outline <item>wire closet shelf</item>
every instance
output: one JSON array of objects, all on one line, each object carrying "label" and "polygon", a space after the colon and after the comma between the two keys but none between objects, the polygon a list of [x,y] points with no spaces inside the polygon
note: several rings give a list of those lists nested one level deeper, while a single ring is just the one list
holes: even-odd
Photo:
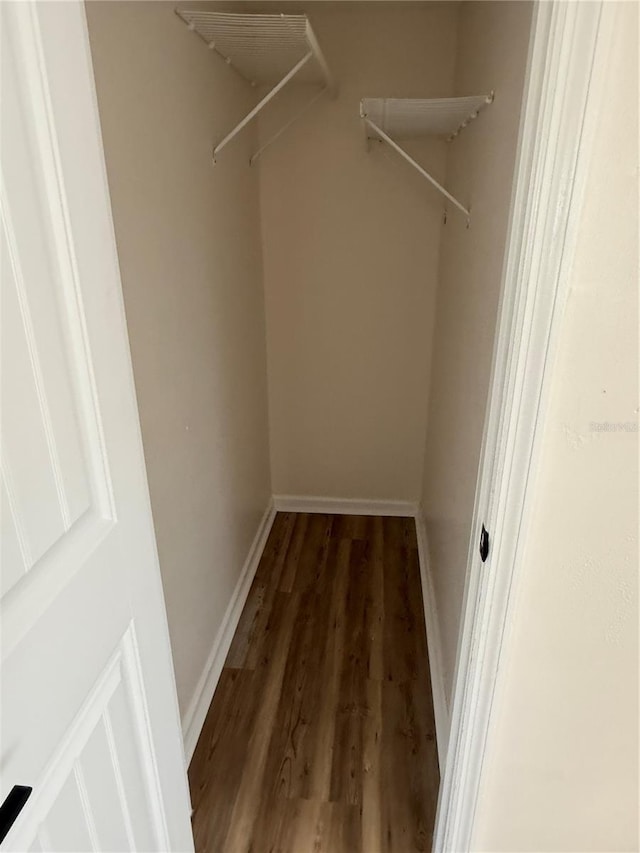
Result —
[{"label": "wire closet shelf", "polygon": [[389,145],[465,215],[469,223],[470,211],[450,193],[423,167],[400,146],[397,140],[431,137],[440,137],[452,142],[466,126],[477,117],[481,109],[493,102],[494,92],[489,94],[463,97],[430,99],[386,98],[363,98],[360,104],[360,114],[365,126],[367,140],[381,141]]},{"label": "wire closet shelf", "polygon": [[335,84],[312,27],[306,15],[296,14],[260,14],[193,11],[178,9],[177,13],[187,26],[204,40],[209,48],[217,54],[247,82],[255,87],[268,85],[273,86],[248,114],[213,148],[214,163],[218,154],[273,98],[281,89],[295,77],[297,83],[320,84],[320,91],[314,90],[313,97],[297,114],[253,155],[251,163],[324,92],[335,93]]}]

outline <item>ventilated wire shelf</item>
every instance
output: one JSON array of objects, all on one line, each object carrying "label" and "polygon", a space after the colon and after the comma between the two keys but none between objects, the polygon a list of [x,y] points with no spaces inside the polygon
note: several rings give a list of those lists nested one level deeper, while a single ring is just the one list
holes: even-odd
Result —
[{"label": "ventilated wire shelf", "polygon": [[[481,109],[493,100],[493,95],[484,95],[450,98],[428,99],[366,98],[361,101],[361,114],[386,133],[395,138],[404,139],[431,136],[454,138],[460,130],[476,117]],[[368,138],[375,139],[382,138],[368,125]]]},{"label": "ventilated wire shelf", "polygon": [[398,144],[397,139],[441,137],[451,141],[476,117],[482,108],[493,101],[493,92],[488,95],[435,99],[364,98],[360,103],[360,115],[364,123],[367,139],[380,141],[389,145],[449,201],[466,216],[468,226],[471,211],[457,199],[421,165]]},{"label": "ventilated wire shelf", "polygon": [[230,13],[220,12],[190,11],[177,9],[178,16],[239,74],[254,86],[267,84],[273,87],[256,105],[213,149],[213,162],[221,151],[264,107],[291,80],[301,83],[319,83],[322,87],[319,92],[315,92],[308,104],[269,139],[249,160],[252,164],[263,151],[302,115],[310,104],[315,102],[323,91],[336,92],[330,72],[308,18],[304,15]]},{"label": "ventilated wire shelf", "polygon": [[[284,77],[297,62],[314,49],[313,31],[305,15],[231,13],[177,10],[177,14],[205,41],[210,48],[220,54],[241,76],[254,85],[274,83]],[[309,62],[297,75],[297,82],[316,83],[328,83],[321,61]]]}]

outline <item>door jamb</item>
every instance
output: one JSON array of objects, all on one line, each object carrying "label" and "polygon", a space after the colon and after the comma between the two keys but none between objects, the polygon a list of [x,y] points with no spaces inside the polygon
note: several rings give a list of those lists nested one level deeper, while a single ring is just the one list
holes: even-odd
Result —
[{"label": "door jamb", "polygon": [[[598,3],[535,3],[510,217],[492,369],[471,532],[454,685],[449,743],[440,791],[434,838],[434,851],[469,851],[472,845],[477,801],[481,786],[494,699],[498,690],[507,634],[514,618],[514,599],[523,558],[534,481],[555,352],[568,288],[588,165],[611,42],[616,4]],[[483,521],[492,533],[492,551],[486,563],[479,562],[476,548]]]}]

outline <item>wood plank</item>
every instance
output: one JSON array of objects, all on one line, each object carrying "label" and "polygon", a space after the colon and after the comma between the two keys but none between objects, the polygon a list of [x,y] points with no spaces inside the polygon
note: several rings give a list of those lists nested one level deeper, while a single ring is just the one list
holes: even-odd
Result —
[{"label": "wood plank", "polygon": [[330,800],[359,805],[362,800],[362,776],[364,720],[368,712],[366,690],[366,661],[368,657],[368,638],[365,631],[364,617],[369,568],[369,543],[363,539],[353,539],[349,565],[349,579],[346,603],[346,620],[344,649],[341,666],[340,695],[335,727],[335,737],[331,777]]},{"label": "wood plank", "polygon": [[288,545],[288,539],[295,519],[290,513],[276,514],[276,515],[237,628],[225,663],[227,667],[255,669],[257,649],[260,642],[261,633],[267,621],[277,586],[273,581],[282,564]]},{"label": "wood plank", "polygon": [[384,518],[383,560],[385,569],[384,576],[384,633],[383,648],[384,664],[384,679],[399,683],[416,678],[419,661],[416,656],[416,638],[420,638],[422,625],[420,601],[416,602],[410,595],[409,586],[409,577],[412,571],[417,571],[417,557],[413,565],[405,533],[405,518]]},{"label": "wood plank", "polygon": [[383,848],[382,837],[382,824],[381,801],[385,795],[386,787],[383,783],[381,758],[382,754],[383,723],[382,712],[382,682],[373,680],[367,680],[367,699],[368,713],[365,721],[364,734],[363,766],[362,849],[368,853],[381,853]]},{"label": "wood plank", "polygon": [[291,644],[284,674],[281,695],[270,743],[266,774],[271,783],[271,790],[264,789],[267,796],[284,796],[291,799],[309,798],[311,794],[311,769],[315,753],[315,741],[319,725],[319,707],[322,699],[323,683],[317,676],[323,665],[324,645],[322,639],[328,635],[331,610],[331,583],[333,571],[329,566],[329,548],[322,547],[320,543],[329,543],[330,519],[317,524],[317,548],[312,549],[317,561],[305,570],[313,574],[314,581],[301,588],[294,632],[296,642]]},{"label": "wood plank", "polygon": [[252,853],[312,853],[353,853],[362,850],[360,811],[358,807],[322,801],[315,799],[280,799],[272,803],[272,819],[269,826],[265,828],[265,834],[253,841]]},{"label": "wood plank", "polygon": [[411,681],[400,683],[385,680],[382,684],[382,709],[383,729],[381,749],[381,771],[387,795],[380,798],[382,851],[430,851],[438,789],[430,781],[436,777],[437,757],[434,742],[428,739],[429,720],[424,715],[423,692]]},{"label": "wood plank", "polygon": [[332,537],[333,517],[325,514],[314,514],[308,521],[303,541],[303,546],[298,557],[296,573],[293,579],[292,589],[302,594],[313,591],[326,567],[327,556]]},{"label": "wood plank", "polygon": [[283,564],[281,575],[278,581],[273,579],[274,583],[278,583],[278,587],[281,591],[288,592],[292,591],[293,585],[297,572],[300,557],[306,545],[306,532],[310,517],[309,514],[303,513],[301,514],[293,514],[295,519],[292,536]]},{"label": "wood plank", "polygon": [[249,735],[244,761],[245,767],[235,801],[225,845],[231,851],[250,849],[247,844],[252,835],[254,821],[260,805],[268,747],[280,698],[288,653],[290,648],[297,609],[296,597],[278,592],[270,618],[273,628],[268,637],[269,645],[264,651],[258,665],[260,684],[259,703]]},{"label": "wood plank", "polygon": [[250,729],[257,708],[258,692],[255,688],[255,675],[252,671],[224,669],[194,754],[189,771],[195,845],[197,850],[221,850],[230,824],[233,807],[244,771],[247,746],[246,731]]},{"label": "wood plank", "polygon": [[279,581],[284,570],[291,547],[293,532],[297,520],[295,514],[278,512],[257,571],[233,642],[225,665],[255,669],[263,648],[268,644],[268,633],[273,624],[270,618],[276,594],[281,589]]},{"label": "wood plank", "polygon": [[324,662],[321,675],[323,688],[318,709],[318,724],[316,736],[316,749],[312,766],[310,787],[314,795],[321,800],[329,801],[334,748],[336,716],[339,702],[341,666],[344,653],[345,629],[347,619],[346,604],[351,548],[351,541],[347,539],[336,539],[335,566],[330,560],[329,565],[333,570],[333,578],[330,617],[327,629],[326,643],[324,647]]},{"label": "wood plank", "polygon": [[384,524],[384,519],[376,517],[371,520],[371,547],[369,588],[365,604],[365,630],[368,636],[367,672],[368,678],[380,680],[384,678]]}]

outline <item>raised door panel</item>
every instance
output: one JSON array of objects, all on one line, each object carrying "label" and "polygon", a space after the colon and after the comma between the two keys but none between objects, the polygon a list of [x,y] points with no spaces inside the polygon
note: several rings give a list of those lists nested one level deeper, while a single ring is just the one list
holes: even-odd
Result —
[{"label": "raised door panel", "polygon": [[27,61],[6,27],[2,27],[2,170],[0,187],[1,225],[1,340],[2,532],[3,546],[0,590],[3,612],[3,656],[11,651],[33,621],[85,561],[86,555],[101,542],[115,520],[108,462],[104,445],[81,293],[63,194],[54,191],[59,175],[49,127],[41,120],[47,115],[46,92],[38,78],[38,66]]},{"label": "raised door panel", "polygon": [[49,851],[122,851],[167,849],[167,831],[154,757],[146,721],[147,716],[134,628],[131,624],[92,689],[41,775],[36,781],[29,805],[30,820],[22,824],[19,820],[3,845],[3,849],[12,850],[41,849]]}]

